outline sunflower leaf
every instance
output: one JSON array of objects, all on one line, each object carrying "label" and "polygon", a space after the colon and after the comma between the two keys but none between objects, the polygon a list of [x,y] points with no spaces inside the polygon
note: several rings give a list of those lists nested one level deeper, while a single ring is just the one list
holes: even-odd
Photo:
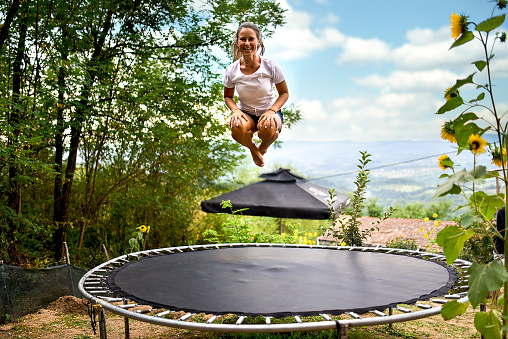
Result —
[{"label": "sunflower leaf", "polygon": [[504,328],[503,328],[498,316],[496,310],[491,310],[488,312],[478,312],[475,316],[474,321],[474,325],[477,330],[481,333],[483,337],[491,339],[502,339],[501,332]]},{"label": "sunflower leaf", "polygon": [[452,98],[446,102],[443,106],[440,107],[437,113],[438,114],[442,114],[446,112],[450,111],[462,105],[463,103],[463,99],[459,96],[455,96],[457,97]]},{"label": "sunflower leaf", "polygon": [[475,72],[471,74],[466,78],[464,79],[460,79],[456,80],[456,84],[447,92],[454,92],[461,87],[466,84],[473,83],[473,76],[474,76],[476,72]]},{"label": "sunflower leaf", "polygon": [[458,257],[462,250],[464,245],[464,242],[470,238],[474,235],[474,230],[466,230],[455,225],[451,225],[444,228],[437,234],[436,241],[443,249],[443,254],[445,255],[446,259],[448,265],[452,264]]},{"label": "sunflower leaf", "polygon": [[483,130],[474,123],[468,123],[468,124],[456,126],[454,123],[455,133],[455,137],[459,146],[465,148],[469,147],[469,137],[474,134],[480,134]]},{"label": "sunflower leaf", "polygon": [[466,43],[474,39],[474,34],[470,31],[466,31],[453,43],[449,49],[451,49],[457,47]]},{"label": "sunflower leaf", "polygon": [[473,63],[480,72],[486,67],[487,63],[486,61],[480,60],[479,61],[473,62]]},{"label": "sunflower leaf", "polygon": [[460,303],[456,300],[447,303],[443,305],[441,312],[441,314],[444,320],[450,320],[466,312],[467,309],[470,303],[469,301],[464,303]]},{"label": "sunflower leaf", "polygon": [[473,193],[470,198],[470,202],[479,206],[482,214],[483,215],[491,219],[495,214],[497,210],[503,207],[504,203],[503,199],[497,195],[488,195],[481,191]]},{"label": "sunflower leaf", "polygon": [[471,103],[472,103],[480,101],[484,99],[485,97],[485,93],[483,92],[479,94],[476,99],[473,99],[468,102]]},{"label": "sunflower leaf", "polygon": [[470,273],[469,284],[468,297],[473,307],[474,308],[488,297],[488,293],[491,291],[495,291],[501,288],[504,282],[508,281],[508,273],[503,265],[499,261],[494,261],[487,264],[481,264],[473,263],[468,270],[469,275]]},{"label": "sunflower leaf", "polygon": [[489,32],[500,26],[504,21],[505,19],[505,14],[503,14],[498,16],[492,17],[480,23],[476,26],[476,30],[479,31]]},{"label": "sunflower leaf", "polygon": [[454,129],[459,127],[463,125],[469,121],[477,120],[478,118],[478,116],[474,113],[469,112],[469,113],[462,114],[459,116],[453,121]]},{"label": "sunflower leaf", "polygon": [[461,187],[459,185],[455,184],[451,178],[449,178],[446,182],[438,186],[436,190],[432,199],[444,196],[448,194],[454,194],[456,195],[461,193],[462,191]]},{"label": "sunflower leaf", "polygon": [[[460,225],[466,228],[472,225],[476,222],[481,222],[482,220],[481,218],[475,215],[469,214],[465,214],[460,221]],[[465,207],[464,205],[463,207]]]}]

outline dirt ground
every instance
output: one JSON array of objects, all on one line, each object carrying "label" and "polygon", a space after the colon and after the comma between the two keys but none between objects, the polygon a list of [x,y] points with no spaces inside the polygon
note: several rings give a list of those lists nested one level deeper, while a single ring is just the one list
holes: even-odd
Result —
[{"label": "dirt ground", "polygon": [[[33,338],[58,339],[63,338],[76,339],[99,338],[99,332],[94,333],[88,313],[86,301],[72,296],[65,296],[52,303],[46,308],[40,310],[36,313],[27,315],[11,323],[0,325],[0,339]],[[374,328],[352,329],[348,337],[355,338],[355,331],[363,332],[356,337],[365,338],[434,338],[438,339],[453,338],[480,338],[473,325],[474,312],[471,308],[463,315],[450,321],[445,322],[440,315],[409,322],[394,324],[390,330],[387,326],[379,326]],[[172,339],[179,338],[185,339],[210,337],[212,335],[201,332],[176,329],[130,320],[129,324],[130,330],[130,338]],[[124,328],[124,318],[113,314],[106,314],[107,339],[125,339]]]}]

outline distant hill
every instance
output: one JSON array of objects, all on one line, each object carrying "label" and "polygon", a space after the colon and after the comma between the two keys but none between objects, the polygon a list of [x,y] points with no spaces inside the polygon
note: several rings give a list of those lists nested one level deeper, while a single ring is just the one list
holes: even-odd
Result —
[{"label": "distant hill", "polygon": [[[372,157],[368,167],[371,171],[371,181],[368,186],[368,196],[378,199],[378,203],[387,206],[400,202],[405,203],[414,201],[429,202],[432,197],[437,186],[442,181],[438,178],[443,172],[438,166],[438,157],[445,153],[451,157],[457,168],[473,169],[473,157],[471,152],[465,151],[456,157],[456,145],[445,141],[402,141],[362,142],[347,141],[333,142],[295,142],[285,141],[279,149],[270,149],[265,158],[268,168],[279,167],[290,167],[321,185],[343,192],[352,192],[355,188],[354,181],[356,176],[358,161],[360,151],[367,151]],[[492,168],[490,157],[486,154],[482,154],[477,158],[477,162]],[[495,183],[492,179],[484,188],[490,191],[495,192]],[[486,139],[492,142],[496,139],[487,135]]]}]

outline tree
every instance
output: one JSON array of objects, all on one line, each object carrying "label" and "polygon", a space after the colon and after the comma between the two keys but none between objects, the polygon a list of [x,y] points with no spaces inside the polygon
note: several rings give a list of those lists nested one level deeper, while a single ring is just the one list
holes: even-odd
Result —
[{"label": "tree", "polygon": [[[40,0],[36,2],[23,1],[17,11],[15,2],[0,5],[6,24],[12,12],[12,24],[2,26],[0,33],[0,65],[5,82],[1,85],[2,137],[10,143],[1,151],[2,195],[2,234],[13,234],[12,238],[3,240],[3,248],[20,241],[14,233],[15,224],[36,228],[35,223],[51,224],[54,259],[61,260],[64,241],[70,240],[80,247],[86,240],[86,231],[92,227],[96,233],[109,227],[102,223],[111,220],[110,208],[125,206],[126,198],[135,191],[154,199],[138,201],[132,212],[139,210],[140,216],[131,219],[134,224],[147,212],[147,205],[139,206],[141,202],[153,204],[163,193],[166,203],[160,206],[159,214],[142,218],[167,220],[165,226],[160,225],[160,233],[165,235],[177,217],[170,209],[184,213],[204,186],[232,167],[238,159],[237,147],[225,136],[226,126],[221,119],[219,69],[224,66],[212,52],[212,47],[227,49],[233,32],[226,27],[233,27],[245,19],[259,23],[267,36],[283,22],[283,12],[275,2],[268,0],[243,1],[211,0],[198,9],[193,1],[130,0],[122,1],[87,0],[78,2]],[[35,188],[35,178],[44,178],[45,182],[36,201],[22,201],[21,190]],[[29,210],[34,203],[44,206],[39,216],[22,213],[25,205]],[[185,241],[182,222],[173,233],[172,243]],[[23,59],[23,68],[14,68],[15,61]],[[53,190],[48,189],[48,180],[53,180]],[[19,81],[19,96],[14,90],[17,81]],[[192,213],[188,212],[185,221],[190,220]],[[178,194],[188,194],[188,200]],[[70,230],[73,239],[67,239]],[[121,238],[124,231],[116,232]],[[147,195],[149,186],[153,191]]]}]

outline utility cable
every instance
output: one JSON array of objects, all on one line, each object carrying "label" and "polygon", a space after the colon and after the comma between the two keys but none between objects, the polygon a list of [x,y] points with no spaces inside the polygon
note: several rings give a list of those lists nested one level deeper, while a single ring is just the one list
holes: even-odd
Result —
[{"label": "utility cable", "polygon": [[[424,160],[440,156],[443,154],[441,152],[440,154],[429,156],[419,158],[390,164],[377,166],[376,167],[368,168],[367,170],[371,171],[373,170],[385,168],[413,162]],[[310,181],[314,181],[333,177],[346,175],[353,174],[357,173],[357,170],[353,170],[355,171],[351,171],[340,173],[334,174],[320,177],[307,179]]]}]

